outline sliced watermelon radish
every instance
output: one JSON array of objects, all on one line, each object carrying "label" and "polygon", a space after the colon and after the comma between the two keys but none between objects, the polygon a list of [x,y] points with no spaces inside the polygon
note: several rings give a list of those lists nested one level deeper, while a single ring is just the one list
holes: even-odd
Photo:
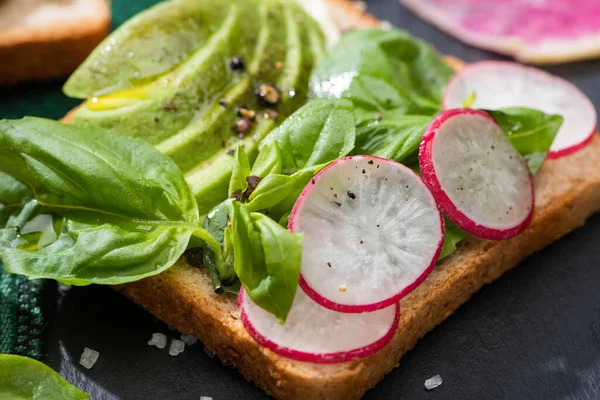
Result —
[{"label": "sliced watermelon radish", "polygon": [[256,305],[242,288],[238,296],[238,305],[242,322],[249,334],[260,344],[278,354],[300,361],[319,363],[333,363],[344,362],[363,358],[378,351],[390,341],[398,327],[400,309],[398,304],[371,313],[349,314],[329,310],[317,304],[301,290],[297,291],[292,307],[285,324],[280,324],[275,316]]},{"label": "sliced watermelon radish", "polygon": [[460,107],[467,98],[475,93],[473,108],[494,109],[517,106],[534,108],[550,114],[559,114],[563,116],[564,121],[550,149],[549,158],[557,158],[574,152],[590,142],[597,128],[597,114],[593,104],[579,89],[568,81],[535,68],[508,62],[484,61],[467,65],[451,79],[444,92],[442,103],[444,110]]},{"label": "sliced watermelon radish", "polygon": [[291,212],[288,226],[291,231],[304,233],[300,286],[316,302],[327,308],[341,312],[356,313],[372,311],[387,307],[406,295],[425,279],[435,264],[442,246],[444,231],[443,219],[434,198],[417,174],[407,167],[394,161],[372,156],[354,156],[339,159],[322,170],[304,189]]},{"label": "sliced watermelon radish", "polygon": [[483,111],[470,109],[453,109],[442,113],[434,119],[424,134],[419,151],[419,162],[424,181],[431,190],[438,203],[448,218],[464,230],[479,237],[498,240],[513,237],[526,229],[532,219],[534,202],[533,184],[529,170],[525,161],[512,145],[508,138],[493,118]]},{"label": "sliced watermelon radish", "polygon": [[485,49],[513,56],[521,61],[531,63],[556,63],[600,56],[600,24],[598,18],[600,14],[600,2],[585,0],[511,0],[493,1],[467,0],[399,0],[403,5],[425,20],[451,35],[468,44]]}]

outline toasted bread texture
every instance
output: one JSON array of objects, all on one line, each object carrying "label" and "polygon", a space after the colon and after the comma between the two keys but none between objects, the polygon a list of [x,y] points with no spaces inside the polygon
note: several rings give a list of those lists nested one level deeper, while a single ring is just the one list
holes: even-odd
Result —
[{"label": "toasted bread texture", "polygon": [[63,77],[73,72],[110,31],[110,7],[109,0],[2,0],[0,4],[0,85],[8,85],[30,80],[42,80]]},{"label": "toasted bread texture", "polygon": [[[547,161],[534,179],[536,194],[534,221],[524,233],[508,241],[489,241],[473,238],[463,241],[455,253],[438,264],[428,278],[408,296],[401,300],[401,318],[398,330],[389,344],[378,352],[362,360],[336,364],[315,364],[294,361],[278,355],[256,343],[245,330],[240,319],[235,296],[229,294],[221,295],[215,293],[208,275],[204,270],[190,265],[183,259],[170,269],[159,275],[115,288],[162,320],[186,334],[193,333],[224,362],[235,365],[244,376],[278,399],[311,399],[346,400],[359,398],[399,364],[400,359],[422,337],[450,315],[484,285],[491,282],[525,258],[583,224],[589,216],[600,209],[600,138],[596,135],[587,147],[578,152],[563,158]],[[375,26],[381,23],[347,0],[327,0],[335,23],[347,29]],[[447,62],[456,69],[464,65],[459,60],[448,57]]]}]

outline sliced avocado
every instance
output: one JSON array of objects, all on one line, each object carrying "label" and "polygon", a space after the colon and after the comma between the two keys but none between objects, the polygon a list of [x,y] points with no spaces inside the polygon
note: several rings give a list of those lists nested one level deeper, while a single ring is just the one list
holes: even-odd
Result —
[{"label": "sliced avocado", "polygon": [[[281,89],[282,101],[278,108],[278,112],[281,120],[294,111],[305,101],[308,77],[313,66],[313,58],[310,35],[304,22],[312,20],[302,9],[293,2],[279,2],[279,9],[283,12],[285,23],[285,32],[278,37],[279,41],[284,45],[286,52],[281,75],[275,84]],[[186,178],[198,202],[201,215],[205,214],[213,207],[227,197],[227,189],[233,163],[233,159],[226,151],[222,151],[206,162],[201,164],[186,174]],[[228,146],[230,154],[238,145],[242,144],[251,159],[255,158],[259,142],[275,125],[271,120],[263,120],[253,131],[252,135],[242,140],[234,141],[232,145]]]},{"label": "sliced avocado", "polygon": [[[262,27],[258,33],[255,50],[250,61],[247,66],[247,73],[244,77],[228,87],[221,97],[224,104],[220,101],[213,104],[211,110],[201,118],[191,122],[187,127],[168,139],[156,145],[157,149],[173,158],[184,172],[196,167],[199,163],[211,157],[216,153],[225,149],[231,145],[230,141],[237,141],[236,134],[234,127],[238,118],[236,111],[236,107],[244,107],[259,114],[262,106],[259,102],[255,92],[261,82],[276,82],[281,73],[275,66],[276,62],[284,58],[286,53],[286,47],[276,42],[277,38],[285,34],[285,26],[279,2],[274,0],[262,1],[260,9],[260,17],[258,21]],[[244,134],[248,136],[252,135],[251,131]]]},{"label": "sliced avocado", "polygon": [[[168,53],[161,62],[154,60],[157,73],[132,82],[130,73],[140,66],[126,59],[123,51],[103,53],[97,49],[64,87],[69,95],[91,96],[84,107],[75,114],[73,124],[101,126],[126,135],[143,138],[174,159],[183,171],[200,205],[201,213],[205,213],[227,197],[227,187],[233,162],[229,152],[242,144],[253,159],[261,139],[280,122],[304,103],[308,87],[308,79],[315,62],[324,55],[324,39],[319,27],[293,0],[224,0],[216,7],[203,0],[173,0],[137,16],[108,38],[106,43],[118,43],[130,51],[136,43],[145,43],[160,53],[169,39],[167,33],[177,36],[171,25],[161,20],[161,13],[184,19],[184,13],[190,13],[189,20],[208,22],[204,14],[215,18],[204,31],[186,19],[182,35],[194,35],[193,27],[199,32],[200,38],[175,38],[174,53]],[[239,137],[233,127],[239,119],[235,109],[242,106],[257,113],[256,121]],[[255,92],[262,84],[271,84],[280,90],[280,101],[275,105],[264,104]],[[111,64],[120,75],[112,81],[95,82],[97,71],[91,68]],[[233,57],[241,57],[245,65],[243,70],[233,70],[228,64]],[[149,28],[152,21],[159,26],[167,26],[162,30]],[[143,34],[136,35],[136,26],[141,26]],[[153,44],[151,35],[157,35],[157,45]]]},{"label": "sliced avocado", "polygon": [[148,98],[124,107],[108,110],[93,110],[89,107],[84,107],[75,114],[73,122],[82,125],[96,125],[130,136],[143,138],[155,145],[185,129],[191,122],[202,118],[220,98],[225,90],[243,78],[243,74],[232,70],[228,65],[232,57],[239,57],[243,59],[249,59],[253,53],[255,46],[254,32],[259,29],[259,19],[256,4],[259,2],[246,0],[241,2],[232,2],[227,15],[219,29],[187,60],[146,88],[151,93]]},{"label": "sliced avocado", "polygon": [[223,23],[229,11],[229,7],[217,6],[211,1],[184,0],[173,0],[160,3],[137,15],[122,25],[99,45],[88,58],[69,78],[63,89],[66,94],[71,97],[85,99],[135,87],[153,80],[160,75],[168,72],[185,60],[213,35]]}]

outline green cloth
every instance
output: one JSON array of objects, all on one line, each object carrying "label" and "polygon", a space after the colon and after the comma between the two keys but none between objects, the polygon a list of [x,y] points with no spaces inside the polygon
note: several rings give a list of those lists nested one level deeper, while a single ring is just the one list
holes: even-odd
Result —
[{"label": "green cloth", "polygon": [[[43,281],[30,281],[25,277],[5,274],[0,263],[0,353],[13,353],[38,359],[42,357],[43,329],[44,323],[41,306]],[[64,79],[51,82],[25,84],[17,87],[9,88],[0,88],[0,119],[17,119],[27,115],[58,119],[82,101],[75,99],[71,99],[62,94]],[[113,18],[113,28],[121,24],[140,11],[157,3],[157,0],[113,0],[111,6]]]},{"label": "green cloth", "polygon": [[42,356],[42,337],[43,323],[41,307],[41,295],[43,284],[41,280],[31,281],[22,276],[11,274],[6,274],[0,269],[0,353],[11,353],[38,359]]}]

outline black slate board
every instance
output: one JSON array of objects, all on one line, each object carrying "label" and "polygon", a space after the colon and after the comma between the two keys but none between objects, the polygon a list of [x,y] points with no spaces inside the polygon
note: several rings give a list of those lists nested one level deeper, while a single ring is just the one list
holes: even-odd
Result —
[{"label": "black slate board", "polygon": [[[401,361],[401,365],[365,396],[369,399],[600,399],[600,224],[600,215],[591,218],[585,226],[533,256],[492,284],[485,287],[445,322],[425,337]],[[94,399],[198,399],[202,396],[212,396],[215,400],[266,399],[266,395],[244,379],[235,369],[225,366],[205,353],[202,344],[197,343],[177,357],[169,357],[168,352],[145,345],[153,332],[161,332],[178,339],[178,334],[118,294],[105,287],[73,288],[58,296],[51,286],[46,299],[48,322],[45,361],[77,386],[91,393]],[[370,12],[429,41],[443,53],[457,56],[468,61],[501,57],[467,47],[414,17],[393,0],[373,0],[368,2]],[[600,61],[589,61],[546,68],[551,72],[565,77],[579,86],[600,109]],[[84,346],[100,351],[100,359],[90,372],[77,364]],[[443,385],[427,392],[423,386],[424,380],[436,374],[442,375]],[[0,104],[10,102],[11,92],[0,92]]]}]

